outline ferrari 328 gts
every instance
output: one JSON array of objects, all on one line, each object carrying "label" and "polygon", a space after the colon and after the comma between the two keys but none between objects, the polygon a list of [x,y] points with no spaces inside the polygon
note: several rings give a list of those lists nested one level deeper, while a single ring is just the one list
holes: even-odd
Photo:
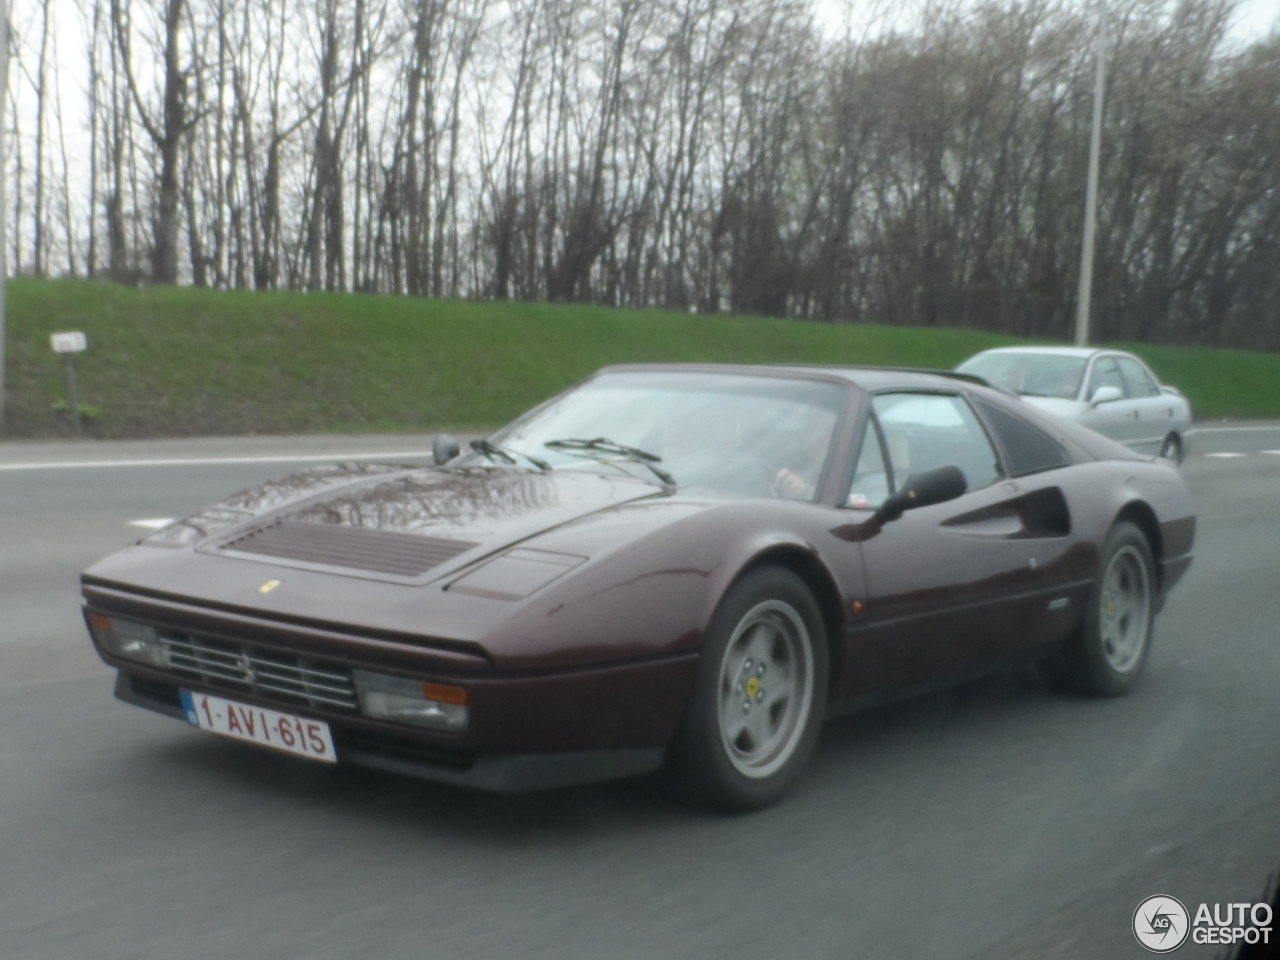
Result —
[{"label": "ferrari 328 gts", "polygon": [[430,467],[342,464],[303,472],[242,492],[154,533],[89,568],[82,578],[85,618],[100,657],[118,670],[116,696],[201,729],[316,761],[349,762],[481,789],[526,790],[642,774],[666,766],[696,799],[722,809],[753,809],[775,801],[795,781],[813,750],[823,720],[862,704],[1017,661],[1034,662],[1054,686],[1101,697],[1125,693],[1143,670],[1161,601],[1190,564],[1195,526],[1192,500],[1177,468],[1033,407],[974,376],[886,368],[672,365],[609,367],[466,449],[442,436]]}]

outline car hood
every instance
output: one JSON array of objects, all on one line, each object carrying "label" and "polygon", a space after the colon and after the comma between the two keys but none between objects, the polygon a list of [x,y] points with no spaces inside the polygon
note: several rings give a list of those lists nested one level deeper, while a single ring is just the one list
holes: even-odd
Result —
[{"label": "car hood", "polygon": [[607,475],[586,471],[536,471],[493,468],[416,470],[379,483],[319,498],[285,515],[291,520],[425,536],[459,536],[475,540],[505,542],[620,503],[655,495],[662,488],[624,475]]},{"label": "car hood", "polygon": [[[234,513],[235,523],[201,533],[197,543],[166,541],[163,530],[92,565],[81,577],[86,596],[96,608],[218,636],[234,636],[248,628],[267,644],[327,643],[331,634],[384,644],[388,664],[406,649],[430,650],[444,673],[459,668],[457,654],[500,669],[537,669],[635,657],[641,634],[645,654],[670,653],[696,640],[702,583],[723,560],[711,537],[690,533],[672,540],[662,534],[701,514],[736,508],[733,501],[675,496],[669,488],[625,476],[570,470],[546,472],[505,469],[405,469],[390,471],[331,471],[322,482],[314,473],[303,482],[288,480],[232,497],[170,528],[212,527]],[[612,610],[626,607],[633,593],[660,582],[663,603],[647,595],[620,625],[601,635],[598,604]],[[673,622],[653,648],[647,624]]]},{"label": "car hood", "polygon": [[547,472],[496,468],[429,468],[380,474],[364,472],[347,477],[347,483],[330,476],[327,482],[281,482],[231,498],[205,515],[224,509],[241,513],[236,522],[200,543],[199,552],[313,567],[344,568],[360,576],[424,582],[442,576],[477,559],[584,516],[628,502],[664,495],[664,487],[635,478],[582,471]]}]

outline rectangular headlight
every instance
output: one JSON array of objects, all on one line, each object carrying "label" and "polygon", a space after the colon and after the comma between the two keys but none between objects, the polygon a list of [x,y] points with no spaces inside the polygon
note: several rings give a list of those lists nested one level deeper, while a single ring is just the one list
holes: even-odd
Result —
[{"label": "rectangular headlight", "polygon": [[351,672],[359,695],[362,713],[367,717],[414,725],[450,732],[459,732],[466,729],[469,717],[467,692],[463,688],[416,681],[358,670]]},{"label": "rectangular headlight", "polygon": [[91,629],[100,646],[111,654],[151,666],[165,667],[162,645],[156,630],[150,626],[94,612],[89,614],[87,618]]}]

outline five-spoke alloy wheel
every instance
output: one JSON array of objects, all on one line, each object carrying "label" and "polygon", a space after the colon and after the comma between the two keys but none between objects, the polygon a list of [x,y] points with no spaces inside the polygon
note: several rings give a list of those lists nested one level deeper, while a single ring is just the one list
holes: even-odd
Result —
[{"label": "five-spoke alloy wheel", "polygon": [[719,689],[719,728],[725,753],[738,772],[753,779],[766,778],[784,766],[798,745],[814,701],[812,644],[800,613],[783,600],[769,599],[756,604],[738,624],[721,658]]},{"label": "five-spoke alloy wheel", "polygon": [[1145,662],[1150,646],[1158,586],[1155,563],[1147,538],[1138,527],[1128,521],[1120,521],[1112,528],[1101,553],[1098,577],[1081,626],[1060,652],[1042,664],[1043,673],[1054,685],[1092,695],[1114,696],[1126,693],[1136,680]]},{"label": "five-spoke alloy wheel", "polygon": [[818,607],[804,581],[789,570],[763,566],[746,574],[724,596],[705,638],[696,686],[673,756],[684,784],[701,801],[720,809],[743,810],[759,808],[775,801],[789,788],[813,750],[822,719],[827,692],[828,654],[824,625]]},{"label": "five-spoke alloy wheel", "polygon": [[1103,654],[1108,665],[1118,674],[1129,673],[1145,653],[1151,626],[1152,610],[1152,579],[1148,561],[1133,544],[1125,544],[1112,555],[1102,577],[1098,630]]}]

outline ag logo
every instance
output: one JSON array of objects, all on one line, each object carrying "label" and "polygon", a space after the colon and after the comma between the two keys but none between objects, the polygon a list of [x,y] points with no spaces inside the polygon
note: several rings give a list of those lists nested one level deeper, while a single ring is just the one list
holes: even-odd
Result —
[{"label": "ag logo", "polygon": [[1181,902],[1171,896],[1157,895],[1148,898],[1141,902],[1134,913],[1132,924],[1135,936],[1140,944],[1149,951],[1161,954],[1173,952],[1184,943],[1189,933],[1189,914]]}]

